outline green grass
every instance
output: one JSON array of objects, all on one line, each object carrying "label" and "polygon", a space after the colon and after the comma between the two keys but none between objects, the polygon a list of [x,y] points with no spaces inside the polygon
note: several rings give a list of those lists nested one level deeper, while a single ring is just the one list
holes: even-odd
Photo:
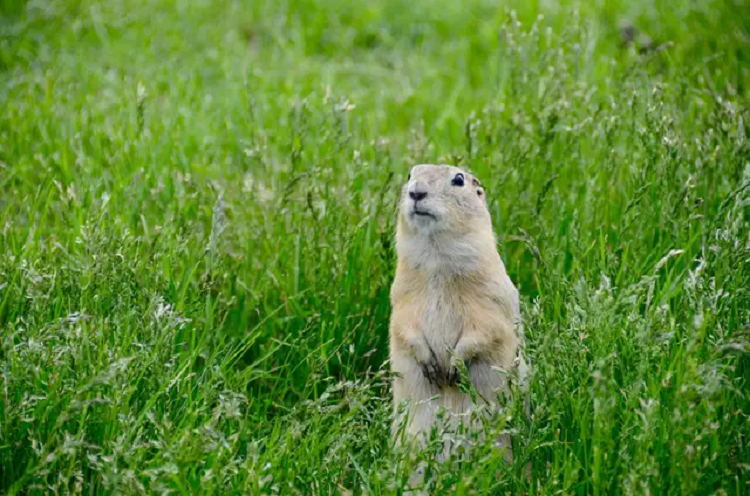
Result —
[{"label": "green grass", "polygon": [[[748,494],[750,473],[750,6],[742,0],[569,2],[539,1],[355,0],[181,1],[2,0],[0,23],[0,492],[9,494],[68,493],[334,494],[346,487],[358,494],[395,493],[410,471],[406,456],[391,453],[387,352],[388,292],[394,269],[393,229],[397,193],[412,163],[447,162],[469,167],[486,183],[501,254],[521,293],[531,362],[531,420],[520,414],[520,401],[509,404],[504,426],[515,433],[516,465],[507,468],[493,450],[478,447],[469,460],[432,466],[434,492],[477,490],[480,494]],[[625,18],[652,38],[652,51],[622,45],[620,22]],[[521,476],[528,460],[534,464],[531,484]]]}]

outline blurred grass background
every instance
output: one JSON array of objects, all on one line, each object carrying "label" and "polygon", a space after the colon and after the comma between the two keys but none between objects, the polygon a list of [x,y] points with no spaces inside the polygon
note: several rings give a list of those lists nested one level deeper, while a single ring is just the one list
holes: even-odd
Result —
[{"label": "blurred grass background", "polygon": [[[750,490],[749,368],[750,332],[750,6],[743,0],[672,1],[342,1],[0,1],[0,492],[140,493],[145,492],[270,494],[397,493],[410,463],[390,454],[387,362],[388,293],[394,267],[393,224],[398,189],[412,164],[446,162],[468,167],[486,183],[500,252],[522,295],[532,364],[532,420],[524,419],[511,404],[506,422],[516,435],[517,464],[506,468],[493,450],[478,450],[469,461],[435,467],[432,490],[500,494],[524,490],[536,494],[743,494]],[[531,483],[521,476],[527,459],[535,463]]]}]

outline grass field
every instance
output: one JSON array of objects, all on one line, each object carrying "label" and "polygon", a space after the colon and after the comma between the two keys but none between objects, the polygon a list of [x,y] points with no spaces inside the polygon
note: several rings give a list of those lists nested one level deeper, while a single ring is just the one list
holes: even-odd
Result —
[{"label": "grass field", "polygon": [[[498,453],[482,447],[467,460],[432,467],[431,490],[484,494],[749,494],[750,471],[750,5],[743,0],[655,1],[328,0],[206,1],[0,0],[0,493],[336,494],[346,488],[357,494],[397,493],[411,468],[405,456],[391,453],[387,336],[396,198],[411,165],[422,162],[459,164],[472,170],[485,182],[501,255],[521,293],[532,374],[530,420],[519,414],[521,399],[509,404],[503,424],[515,434],[515,466],[504,466]],[[534,463],[531,483],[522,476],[525,461]]]}]

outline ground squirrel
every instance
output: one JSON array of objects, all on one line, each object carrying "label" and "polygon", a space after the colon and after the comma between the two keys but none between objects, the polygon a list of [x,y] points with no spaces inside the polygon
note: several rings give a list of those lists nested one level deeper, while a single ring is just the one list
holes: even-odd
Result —
[{"label": "ground squirrel", "polygon": [[[396,414],[402,401],[408,400],[408,423],[403,430],[409,439],[422,440],[435,423],[441,406],[446,410],[446,418],[456,423],[476,407],[469,394],[460,391],[458,386],[457,359],[465,363],[477,395],[477,404],[484,400],[491,406],[497,405],[498,394],[508,389],[506,378],[498,369],[517,369],[520,379],[525,380],[527,366],[518,350],[523,344],[523,332],[520,326],[518,292],[508,276],[498,252],[483,188],[476,178],[462,169],[446,165],[418,165],[413,168],[402,190],[399,205],[396,239],[398,263],[391,291],[392,314],[390,324],[390,362],[394,377],[393,391]],[[392,434],[400,432],[402,417],[395,415]],[[506,459],[512,459],[507,436],[497,441],[506,447]]]}]

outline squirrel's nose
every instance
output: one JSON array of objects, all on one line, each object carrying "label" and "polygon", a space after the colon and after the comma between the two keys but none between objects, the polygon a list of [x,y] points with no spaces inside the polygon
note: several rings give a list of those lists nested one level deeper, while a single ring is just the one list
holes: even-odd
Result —
[{"label": "squirrel's nose", "polygon": [[415,182],[409,189],[409,196],[412,200],[417,201],[424,199],[427,195],[426,188],[419,182]]}]

